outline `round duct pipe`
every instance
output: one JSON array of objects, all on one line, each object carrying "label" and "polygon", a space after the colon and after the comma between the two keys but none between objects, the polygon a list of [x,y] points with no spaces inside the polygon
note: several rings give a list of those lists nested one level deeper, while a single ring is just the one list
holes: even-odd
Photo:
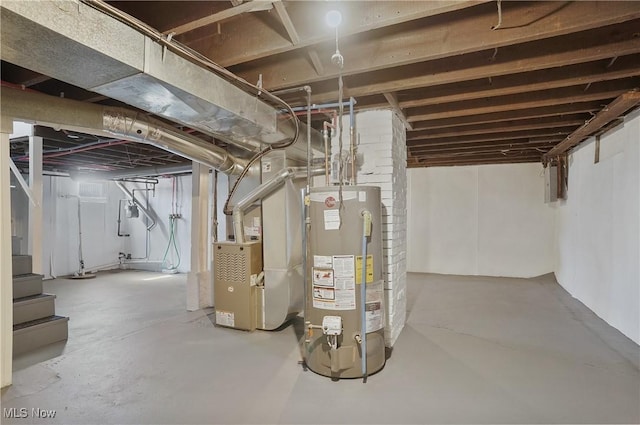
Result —
[{"label": "round duct pipe", "polygon": [[149,144],[212,168],[229,175],[240,174],[247,162],[232,155],[222,148],[204,141],[187,133],[180,131],[161,121],[145,116],[134,110],[99,105],[51,96],[45,94],[1,86],[0,91],[2,102],[2,115],[6,117],[30,122],[59,129],[64,129],[108,137],[116,136],[125,140]]}]

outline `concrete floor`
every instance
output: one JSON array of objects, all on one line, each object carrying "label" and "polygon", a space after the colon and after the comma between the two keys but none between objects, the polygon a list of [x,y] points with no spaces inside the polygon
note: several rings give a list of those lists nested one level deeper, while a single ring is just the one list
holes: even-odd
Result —
[{"label": "concrete floor", "polygon": [[15,360],[14,386],[2,391],[2,407],[55,409],[55,419],[2,419],[2,423],[86,424],[91,423],[153,424],[166,423],[389,423],[640,423],[640,348],[559,288],[552,276],[529,279],[491,278],[409,274],[409,319],[384,369],[364,384],[359,380],[333,381],[301,369],[295,325],[278,332],[245,332],[213,327],[207,311],[185,312],[185,276],[135,272],[104,273],[94,280],[75,281],[59,279],[45,283],[45,291],[57,294],[57,311],[71,317],[69,341]]}]

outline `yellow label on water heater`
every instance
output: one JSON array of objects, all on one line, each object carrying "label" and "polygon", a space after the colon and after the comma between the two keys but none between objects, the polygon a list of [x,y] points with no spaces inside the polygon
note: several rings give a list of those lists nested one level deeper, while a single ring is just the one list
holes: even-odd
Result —
[{"label": "yellow label on water heater", "polygon": [[[373,255],[367,255],[366,262],[366,283],[373,283]],[[356,270],[356,284],[362,284],[362,256],[356,256],[355,266]]]}]

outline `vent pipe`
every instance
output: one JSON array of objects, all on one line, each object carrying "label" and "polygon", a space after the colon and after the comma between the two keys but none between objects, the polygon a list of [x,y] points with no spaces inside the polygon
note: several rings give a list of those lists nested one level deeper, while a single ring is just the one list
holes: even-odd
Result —
[{"label": "vent pipe", "polygon": [[212,168],[228,175],[239,175],[245,165],[245,161],[235,157],[220,147],[179,130],[161,121],[149,117],[140,112],[126,108],[110,107],[51,96],[36,92],[16,89],[2,86],[0,90],[0,96],[2,100],[2,115],[8,117],[54,128],[71,130],[95,135],[111,137],[115,136],[128,141],[149,144]]}]

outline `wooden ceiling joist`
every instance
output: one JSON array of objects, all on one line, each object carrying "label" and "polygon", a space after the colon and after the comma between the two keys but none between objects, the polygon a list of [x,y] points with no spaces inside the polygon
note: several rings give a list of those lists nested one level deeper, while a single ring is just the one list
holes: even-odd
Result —
[{"label": "wooden ceiling joist", "polygon": [[577,114],[563,117],[550,117],[519,120],[507,123],[494,123],[478,124],[471,127],[455,128],[444,128],[415,131],[407,133],[407,141],[416,140],[426,140],[444,137],[458,137],[490,133],[495,133],[521,131],[540,129],[545,129],[580,125],[587,121],[589,117],[584,114]]},{"label": "wooden ceiling joist", "polygon": [[501,158],[479,159],[463,160],[459,159],[455,159],[436,161],[423,160],[407,163],[407,168],[437,167],[460,166],[482,165],[499,164],[535,163],[539,161],[539,157],[533,156],[520,158]]},{"label": "wooden ceiling joist", "polygon": [[527,72],[490,77],[430,87],[427,96],[419,96],[411,91],[409,96],[401,96],[400,107],[406,108],[477,99],[544,90],[597,83],[603,81],[621,79],[640,75],[640,54],[623,56],[611,67],[606,66],[610,59]]},{"label": "wooden ceiling joist", "polygon": [[[572,2],[557,10],[558,5],[553,2],[546,2],[542,4],[513,2],[505,11],[505,19],[526,24],[520,28],[511,28],[507,31],[491,31],[490,27],[495,19],[495,9],[488,4],[484,13],[460,13],[448,20],[432,19],[422,25],[405,26],[391,37],[379,31],[350,44],[343,44],[341,51],[346,60],[342,75],[350,75],[466,54],[471,52],[494,49],[588,30],[640,18],[640,9],[629,2],[620,3],[618,7],[607,7],[599,2]],[[273,89],[296,86],[313,81],[313,71],[303,59],[295,55],[286,55],[279,59],[260,64],[260,71],[263,75],[264,86]],[[236,71],[245,79],[252,80],[256,78],[256,70],[244,71],[241,66]],[[533,17],[554,11],[545,19],[539,19],[528,22]],[[328,71],[326,77],[337,77],[338,69]],[[384,91],[397,91],[396,88]]]},{"label": "wooden ceiling joist", "polygon": [[414,131],[418,130],[475,126],[490,123],[498,123],[511,122],[517,120],[522,120],[549,117],[561,116],[580,113],[594,113],[602,108],[601,102],[596,101],[565,104],[543,107],[501,112],[440,119],[426,120],[414,123]]},{"label": "wooden ceiling joist", "polygon": [[548,160],[552,157],[560,155],[566,152],[577,145],[609,123],[621,116],[640,102],[640,89],[634,89],[623,94],[618,97],[590,120],[571,134],[545,155],[543,159]]},{"label": "wooden ceiling joist", "polygon": [[512,141],[507,141],[503,143],[498,143],[494,142],[488,143],[471,143],[456,145],[448,145],[425,148],[409,149],[410,155],[415,156],[440,153],[469,152],[495,151],[510,150],[539,150],[544,153],[548,152],[560,139],[550,139],[545,142]]},{"label": "wooden ceiling joist", "polygon": [[445,137],[427,140],[413,140],[407,141],[407,147],[410,148],[421,146],[427,147],[437,145],[454,145],[458,143],[491,142],[505,140],[538,138],[563,137],[570,134],[576,128],[573,126],[565,127],[524,131],[497,133],[481,134],[469,136],[463,136]]},{"label": "wooden ceiling joist", "polygon": [[562,103],[584,102],[614,98],[638,85],[640,79],[636,78],[604,82],[593,84],[586,91],[584,86],[574,86],[561,89],[549,90],[497,97],[490,102],[485,99],[481,99],[464,102],[458,102],[411,109],[407,110],[408,120],[412,122],[430,119],[447,118],[457,116],[473,115],[496,112],[556,105]]},{"label": "wooden ceiling joist", "polygon": [[[253,26],[245,23],[235,23],[227,30],[224,44],[212,43],[212,38],[205,38],[189,43],[192,47],[208,56],[221,65],[227,67],[290,51],[299,48],[332,41],[336,38],[334,32],[327,28],[324,22],[324,14],[334,6],[327,2],[290,2],[288,13],[300,32],[300,43],[294,46],[277,32],[257,20]],[[349,24],[341,28],[341,37],[344,37],[433,16],[468,8],[489,1],[442,1],[366,2],[365,7],[359,2],[344,2],[341,6],[345,15],[349,15]]]},{"label": "wooden ceiling joist", "polygon": [[[154,2],[152,8],[143,2],[111,1],[112,5],[161,30],[174,33],[176,39],[248,81],[256,82],[261,74],[264,89],[275,90],[310,85],[313,104],[335,102],[338,97],[338,69],[331,60],[336,48],[335,31],[326,25],[323,18],[329,9],[340,9],[344,23],[338,28],[340,51],[344,58],[344,96],[357,98],[356,110],[391,109],[399,116],[407,130],[407,160],[410,167],[536,162],[554,160],[557,151],[566,151],[588,136],[602,133],[619,121],[624,108],[634,103],[640,83],[640,2],[630,0],[569,2],[541,1],[501,2],[502,22],[499,30],[491,30],[497,21],[495,0],[464,1],[362,1],[227,0],[219,2]],[[33,89],[53,95],[118,106],[119,102],[2,61],[2,79],[8,83],[32,85]],[[108,146],[94,154],[102,159],[101,167],[130,167],[145,162],[173,163],[180,159],[134,145]],[[63,161],[80,167],[92,158],[89,150],[70,157],[51,158],[61,169]],[[23,147],[13,143],[12,155],[23,155]],[[291,96],[292,106],[301,106],[305,100]],[[65,149],[68,141],[64,135],[55,144]],[[211,135],[193,133],[210,143]]]},{"label": "wooden ceiling joist", "polygon": [[[490,52],[484,51],[445,60],[440,60],[398,69],[380,71],[359,76],[355,84],[351,84],[349,95],[356,97],[368,96],[384,92],[396,92],[406,90],[422,89],[445,84],[452,84],[482,78],[493,78],[498,76],[543,70],[608,59],[615,55],[621,56],[640,53],[640,40],[635,29],[640,23],[634,21],[634,25],[625,32],[626,39],[620,41],[608,42],[606,37],[594,45],[594,40],[577,39],[571,42],[560,40],[553,44],[536,42],[529,46],[516,46],[492,61]],[[314,102],[325,102],[336,97],[336,91],[324,92],[315,91]]]},{"label": "wooden ceiling joist", "polygon": [[384,96],[394,112],[395,112],[403,123],[406,129],[410,131],[413,130],[412,124],[408,121],[406,116],[399,104],[397,97],[395,93],[383,93]]},{"label": "wooden ceiling joist", "polygon": [[167,30],[163,33],[168,34],[179,35],[205,26],[220,22],[247,12],[258,10],[265,10],[270,9],[273,2],[266,0],[254,0],[252,1],[248,1],[237,6],[229,8],[219,12]]}]

